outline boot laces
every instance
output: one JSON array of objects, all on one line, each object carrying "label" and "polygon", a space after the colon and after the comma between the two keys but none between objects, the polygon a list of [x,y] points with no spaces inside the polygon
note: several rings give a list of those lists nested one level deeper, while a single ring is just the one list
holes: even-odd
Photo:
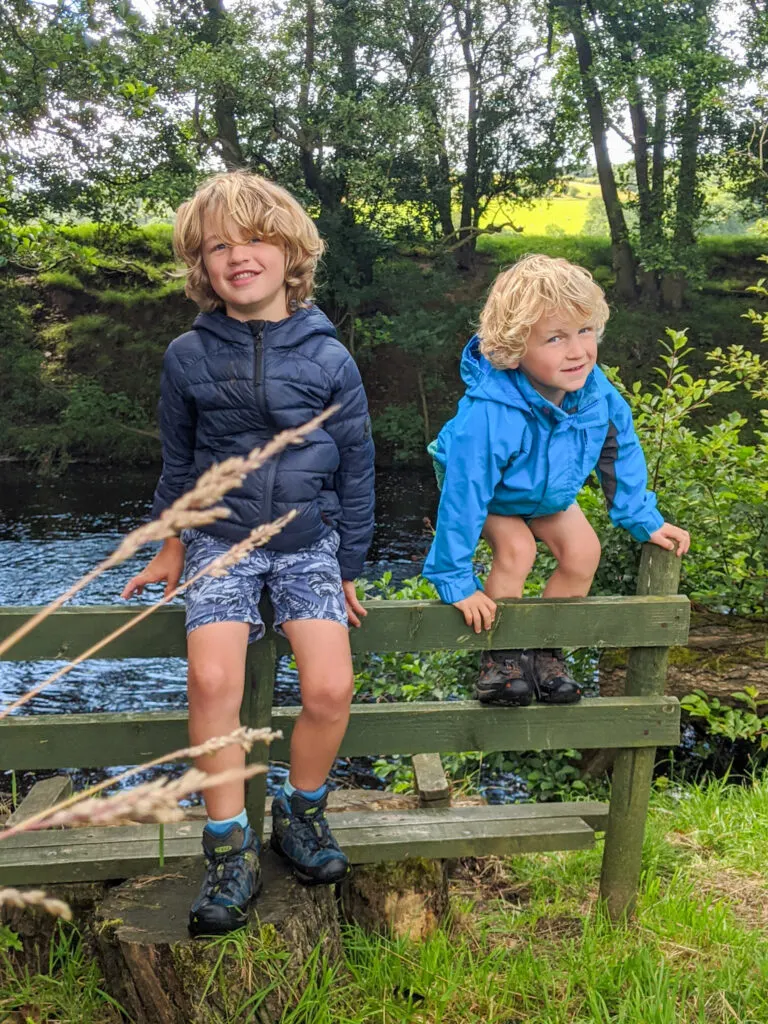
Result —
[{"label": "boot laces", "polygon": [[536,669],[540,682],[545,683],[551,683],[559,679],[563,679],[567,678],[567,671],[563,656],[549,651],[542,651],[538,653],[536,661]]}]

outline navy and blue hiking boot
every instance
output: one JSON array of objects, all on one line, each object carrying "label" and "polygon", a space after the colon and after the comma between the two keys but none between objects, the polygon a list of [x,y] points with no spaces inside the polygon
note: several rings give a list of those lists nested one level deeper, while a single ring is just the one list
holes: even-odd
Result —
[{"label": "navy and blue hiking boot", "polygon": [[578,702],[583,694],[581,688],[568,671],[562,651],[557,649],[524,650],[521,661],[525,673],[532,685],[538,702],[546,704],[570,704]]},{"label": "navy and blue hiking boot", "polygon": [[483,703],[513,706],[527,706],[531,703],[534,693],[533,686],[522,665],[523,651],[510,649],[485,652],[481,655],[479,676],[475,682],[474,698]]},{"label": "navy and blue hiking boot", "polygon": [[261,844],[251,828],[234,824],[226,833],[218,834],[206,827],[203,832],[203,849],[207,863],[206,874],[199,895],[190,909],[189,930],[193,936],[226,934],[246,924],[250,902],[260,893],[262,885],[259,857]]},{"label": "navy and blue hiking boot", "polygon": [[333,884],[344,878],[349,870],[349,861],[338,845],[332,834],[325,815],[328,791],[318,800],[310,800],[297,791],[289,797],[282,791],[273,798],[271,845],[273,849],[288,861],[299,880],[305,884]]}]

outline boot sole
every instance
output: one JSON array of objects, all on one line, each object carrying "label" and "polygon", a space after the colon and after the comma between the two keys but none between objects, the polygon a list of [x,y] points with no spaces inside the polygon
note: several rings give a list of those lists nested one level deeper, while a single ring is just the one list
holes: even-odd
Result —
[{"label": "boot sole", "polygon": [[514,707],[524,707],[529,706],[532,702],[533,694],[524,699],[504,699],[496,697],[490,697],[475,690],[474,697],[478,702],[487,705]]},{"label": "boot sole", "polygon": [[230,927],[220,926],[203,927],[192,922],[191,915],[188,925],[188,931],[193,938],[199,938],[224,935],[239,930],[247,925],[250,910],[262,891],[263,887],[263,880],[259,878],[257,885],[243,912],[243,919],[240,923],[234,924]]},{"label": "boot sole", "polygon": [[322,879],[316,878],[306,873],[300,865],[284,851],[275,838],[273,834],[270,838],[270,846],[277,854],[289,864],[297,879],[305,886],[328,885],[333,885],[343,880],[350,873],[350,865],[347,866],[344,872],[337,877],[329,879]]}]

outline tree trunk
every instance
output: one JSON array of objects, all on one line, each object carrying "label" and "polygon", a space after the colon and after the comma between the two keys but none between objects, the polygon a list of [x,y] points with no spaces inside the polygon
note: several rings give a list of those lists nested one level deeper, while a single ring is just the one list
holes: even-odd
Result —
[{"label": "tree trunk", "polygon": [[602,96],[595,77],[593,53],[584,25],[581,8],[581,0],[567,0],[565,8],[577,55],[581,82],[587,109],[598,175],[610,230],[613,261],[617,276],[617,290],[623,299],[634,300],[637,295],[635,258],[629,240],[629,236],[607,147],[605,114]]},{"label": "tree trunk", "polygon": [[[688,93],[686,97],[686,106],[680,141],[680,166],[676,202],[675,228],[673,242],[677,262],[682,263],[694,252],[696,241],[696,225],[700,204],[698,192],[697,172],[699,137],[701,122],[701,110],[698,98]],[[674,310],[682,308],[687,288],[687,273],[683,270],[677,270],[664,282],[663,291],[665,305]]]},{"label": "tree trunk", "polygon": [[107,991],[118,1001],[137,1024],[212,1024],[216,1021],[248,1019],[266,1024],[280,1019],[287,1008],[293,1006],[308,981],[303,971],[315,947],[321,943],[321,954],[333,961],[341,956],[340,935],[333,888],[301,886],[276,855],[269,852],[262,859],[265,887],[247,928],[227,942],[190,938],[187,932],[188,912],[200,884],[202,862],[199,858],[158,878],[127,881],[112,891],[97,910],[94,930]]},{"label": "tree trunk", "polygon": [[[222,83],[217,83],[214,99],[214,118],[216,126],[216,141],[219,146],[221,156],[228,171],[242,169],[247,165],[239,138],[235,109],[235,92],[231,87]],[[208,14],[205,37],[214,49],[220,43],[222,24],[226,14],[222,0],[203,0]]]},{"label": "tree trunk", "polygon": [[476,248],[476,235],[474,230],[477,201],[478,141],[477,133],[481,101],[479,79],[479,69],[474,58],[472,40],[474,25],[473,11],[471,2],[454,5],[455,26],[458,32],[468,80],[465,172],[462,177],[462,196],[459,229],[459,245],[455,251],[457,265],[460,269],[467,270],[473,268]]}]

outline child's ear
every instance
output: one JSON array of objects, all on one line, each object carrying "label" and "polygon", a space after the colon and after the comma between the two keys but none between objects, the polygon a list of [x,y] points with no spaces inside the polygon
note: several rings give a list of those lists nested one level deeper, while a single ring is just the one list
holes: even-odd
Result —
[{"label": "child's ear", "polygon": [[509,369],[513,370],[518,368],[520,364],[520,360],[518,359],[517,359],[508,364],[508,369]]}]

